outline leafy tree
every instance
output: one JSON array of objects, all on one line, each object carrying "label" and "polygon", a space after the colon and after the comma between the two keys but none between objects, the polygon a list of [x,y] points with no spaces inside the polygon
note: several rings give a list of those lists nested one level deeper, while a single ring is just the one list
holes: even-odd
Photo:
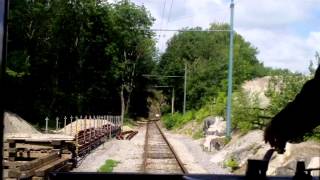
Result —
[{"label": "leafy tree", "polygon": [[139,7],[127,0],[123,0],[113,5],[114,10],[112,14],[113,30],[114,44],[106,50],[117,53],[116,54],[113,59],[112,64],[112,71],[115,75],[114,77],[119,85],[118,84],[121,101],[121,115],[123,116],[128,113],[132,93],[138,80],[142,81],[142,74],[148,72],[153,68],[151,64],[154,62],[152,60],[155,44],[152,38],[154,34],[150,31],[144,31],[144,29],[148,30],[151,27],[153,20],[151,16],[144,7]]},{"label": "leafy tree", "polygon": [[271,99],[270,100],[270,104],[268,108],[271,114],[274,115],[279,112],[282,108],[284,108],[287,103],[293,100],[296,95],[297,94],[298,94],[301,89],[303,85],[308,79],[309,78],[301,74],[296,74],[290,73],[292,74],[284,74],[272,77],[269,82],[268,91],[267,89],[266,96]]},{"label": "leafy tree", "polygon": [[[229,38],[229,33],[225,32],[192,32],[181,32],[172,37],[169,41],[167,49],[162,55],[159,64],[159,73],[166,75],[184,75],[184,65],[187,64],[188,70],[187,105],[188,109],[199,108],[206,103],[207,100],[217,96],[219,92],[226,92],[227,87],[226,82],[228,66]],[[235,90],[245,80],[265,75],[265,71],[262,63],[259,62],[256,57],[257,51],[251,44],[247,42],[237,33],[235,36],[235,43],[234,84]],[[165,84],[174,85],[177,93],[177,101],[178,107],[182,107],[183,93],[183,79],[166,79]],[[230,27],[225,24],[212,24],[209,29],[227,29]],[[197,27],[189,29],[193,30],[201,30],[201,28]],[[168,92],[167,96],[170,96]]]},{"label": "leafy tree", "polygon": [[[35,123],[47,116],[78,114],[91,114],[120,113],[122,104],[128,114],[139,116],[147,114],[147,97],[151,93],[146,89],[150,82],[141,76],[151,72],[155,66],[155,45],[151,31],[145,31],[140,29],[149,29],[154,20],[143,6],[137,6],[127,0],[111,3],[93,0],[57,0],[53,1],[39,0],[34,1],[24,0],[12,0],[11,5],[9,29],[8,62],[6,85],[7,98],[6,103],[7,110],[13,111],[25,118]],[[139,104],[139,108],[129,108],[131,104]],[[137,98],[139,96],[144,97],[142,101]],[[126,103],[121,103],[120,98]],[[134,101],[129,100],[133,97]]]}]

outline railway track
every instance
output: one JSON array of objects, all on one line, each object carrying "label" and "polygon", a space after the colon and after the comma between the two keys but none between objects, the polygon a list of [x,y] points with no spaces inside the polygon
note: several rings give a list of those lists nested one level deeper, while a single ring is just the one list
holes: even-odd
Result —
[{"label": "railway track", "polygon": [[168,141],[155,120],[147,123],[146,128],[146,134],[144,150],[144,160],[142,169],[144,173],[159,174],[165,173],[166,174],[186,174],[187,172],[183,164]]}]

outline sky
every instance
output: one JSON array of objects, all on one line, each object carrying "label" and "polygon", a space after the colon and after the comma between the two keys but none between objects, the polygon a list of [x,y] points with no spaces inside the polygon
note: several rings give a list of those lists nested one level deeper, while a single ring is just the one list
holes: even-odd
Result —
[{"label": "sky", "polygon": [[[310,61],[315,59],[315,52],[320,50],[320,0],[234,0],[235,4],[234,30],[241,35],[255,47],[258,49],[258,59],[267,66],[278,68],[285,68],[298,72],[307,73]],[[208,28],[211,23],[229,23],[230,15],[230,0],[131,0],[136,4],[145,6],[156,20],[153,26],[154,29],[180,29],[184,27],[194,27],[199,26],[203,28]],[[166,43],[172,36],[175,32],[158,32],[157,37],[158,41],[157,46],[161,52],[165,52]]]}]

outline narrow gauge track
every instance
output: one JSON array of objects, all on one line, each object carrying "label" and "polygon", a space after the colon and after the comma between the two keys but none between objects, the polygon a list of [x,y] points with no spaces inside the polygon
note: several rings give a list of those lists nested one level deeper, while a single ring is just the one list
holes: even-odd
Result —
[{"label": "narrow gauge track", "polygon": [[142,170],[145,173],[152,173],[159,174],[163,173],[168,174],[184,174],[188,173],[181,161],[168,141],[155,120],[147,123],[146,128],[146,133],[144,151],[144,160]]}]

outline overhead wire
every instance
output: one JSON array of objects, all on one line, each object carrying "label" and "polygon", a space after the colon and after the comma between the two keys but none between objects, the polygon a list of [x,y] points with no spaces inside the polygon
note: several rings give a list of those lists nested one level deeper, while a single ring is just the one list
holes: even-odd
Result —
[{"label": "overhead wire", "polygon": [[[162,13],[161,18],[160,29],[162,29],[164,16],[166,4],[166,0],[162,1],[164,2],[162,8]],[[160,31],[159,40],[159,42],[162,34]]]},{"label": "overhead wire", "polygon": [[173,0],[171,0],[171,2],[168,16],[167,23],[167,25],[170,21],[171,13],[173,5]]},{"label": "overhead wire", "polygon": [[[168,24],[170,21],[171,15],[173,4],[173,0],[171,0],[169,11],[166,23],[165,27],[166,26],[168,26]],[[164,47],[166,43],[164,39],[166,36],[165,32],[163,38],[162,36],[163,40],[161,45],[161,49],[164,49]]]}]

